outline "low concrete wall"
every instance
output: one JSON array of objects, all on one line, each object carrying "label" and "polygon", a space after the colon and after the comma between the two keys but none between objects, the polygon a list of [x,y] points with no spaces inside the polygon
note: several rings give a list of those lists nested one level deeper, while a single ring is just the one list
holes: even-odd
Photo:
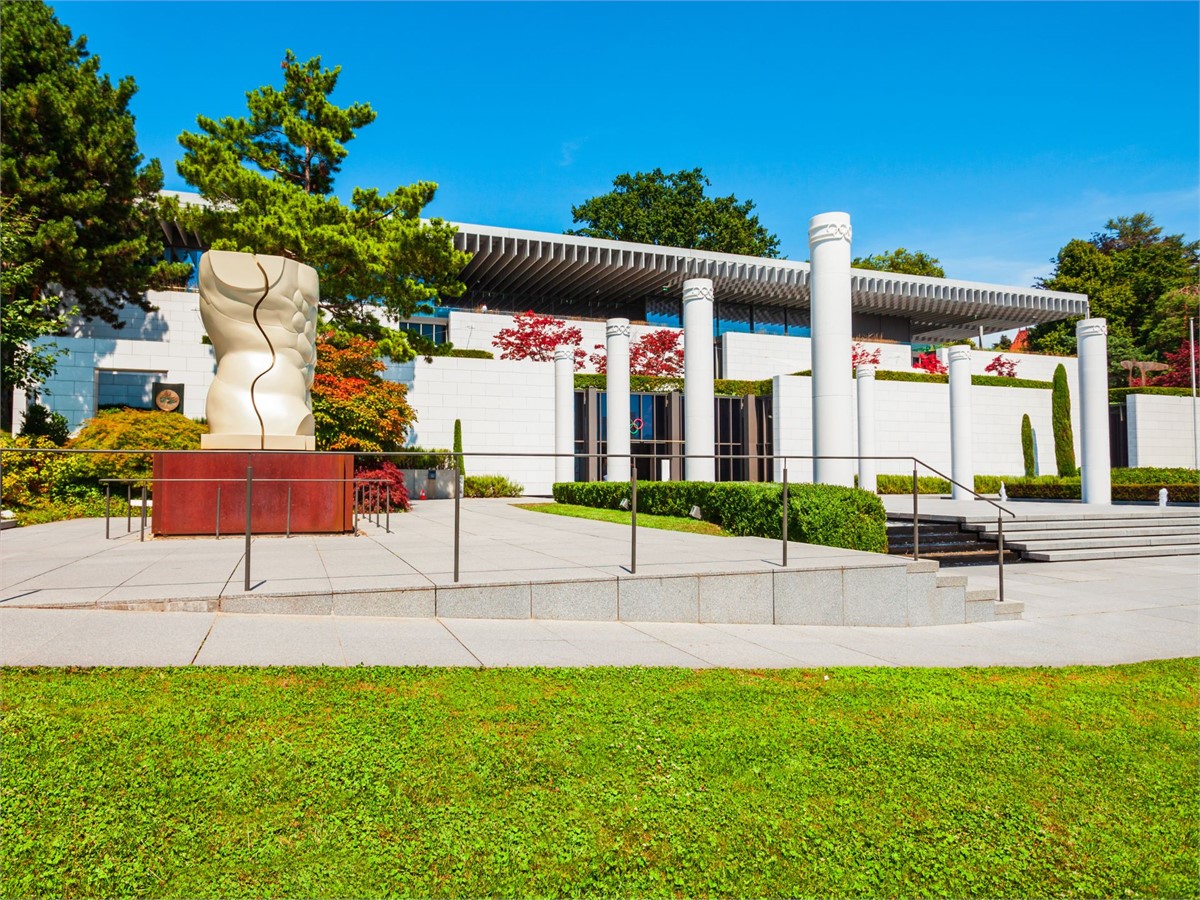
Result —
[{"label": "low concrete wall", "polygon": [[1194,415],[1200,416],[1200,401],[1187,397],[1143,394],[1130,394],[1126,400],[1129,465],[1133,467],[1196,467],[1198,434],[1193,429]]}]

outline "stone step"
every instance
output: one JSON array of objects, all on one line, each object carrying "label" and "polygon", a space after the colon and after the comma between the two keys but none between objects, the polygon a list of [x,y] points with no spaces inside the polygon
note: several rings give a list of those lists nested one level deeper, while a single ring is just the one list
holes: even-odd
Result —
[{"label": "stone step", "polygon": [[[1140,526],[1121,528],[1087,528],[1044,530],[1011,530],[1006,526],[1004,530],[1006,542],[1025,541],[1083,539],[1110,539],[1132,538],[1144,536],[1191,537],[1200,539],[1200,527],[1164,526]],[[994,541],[997,539],[997,531],[992,529],[978,532],[981,537]]]},{"label": "stone step", "polygon": [[[1196,529],[1200,528],[1200,516],[1188,517],[1151,518],[1147,517],[1117,517],[1100,519],[1090,518],[1066,518],[1050,521],[1004,521],[1004,529],[1006,533],[1027,532],[1043,532],[1080,529],[1097,530],[1140,528],[1157,528]],[[972,532],[995,533],[996,527],[995,520],[984,522],[964,522],[963,528]]]},{"label": "stone step", "polygon": [[1067,537],[1048,540],[1022,540],[1006,541],[1006,548],[1014,548],[1024,552],[1037,551],[1135,547],[1185,546],[1196,543],[1195,537],[1174,535],[1156,536],[1090,538],[1084,537]]},{"label": "stone step", "polygon": [[1096,559],[1110,559],[1191,555],[1200,554],[1200,544],[1147,547],[1127,547],[1062,550],[1047,550],[1025,551],[1025,557],[1030,560],[1042,562],[1073,561]]}]

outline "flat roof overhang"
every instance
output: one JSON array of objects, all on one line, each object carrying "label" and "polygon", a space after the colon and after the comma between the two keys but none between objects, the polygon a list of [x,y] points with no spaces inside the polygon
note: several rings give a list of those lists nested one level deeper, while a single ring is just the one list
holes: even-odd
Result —
[{"label": "flat roof overhang", "polygon": [[[698,277],[712,278],[717,302],[740,303],[808,309],[810,268],[808,263],[451,222],[458,229],[454,246],[473,255],[460,276],[470,291],[561,300],[604,302],[681,296],[683,280]],[[914,340],[943,340],[975,335],[980,327],[990,333],[1088,315],[1087,295],[939,278],[852,269],[851,292],[853,312],[910,318]]]}]

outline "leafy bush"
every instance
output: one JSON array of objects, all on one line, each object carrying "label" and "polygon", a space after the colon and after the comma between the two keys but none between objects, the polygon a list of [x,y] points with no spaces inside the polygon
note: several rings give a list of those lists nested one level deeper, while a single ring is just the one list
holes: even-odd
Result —
[{"label": "leafy bush", "polygon": [[[454,457],[449,449],[434,449],[424,450],[419,447],[413,446],[404,448],[404,455],[396,455],[381,457],[393,463],[400,469],[450,469],[454,467]],[[368,459],[380,459],[380,457],[360,457],[364,462]]]},{"label": "leafy bush", "polygon": [[[104,491],[97,484],[80,484],[71,480],[73,461],[70,455],[63,453],[8,453],[3,453],[3,477],[0,489],[0,506],[15,513],[20,524],[37,524],[75,518],[103,516],[105,509]],[[0,431],[0,448],[56,448],[51,440],[42,436],[22,436],[15,438]],[[124,515],[127,508],[124,492],[113,492],[111,510],[113,515]]]},{"label": "leafy bush", "polygon": [[[638,511],[656,515],[687,516],[694,505],[699,507],[705,520],[713,522],[732,534],[781,538],[781,486],[777,484],[690,482],[650,482],[638,485]],[[789,539],[815,544],[886,553],[886,515],[878,496],[853,488],[814,484],[789,485]],[[553,490],[556,502],[610,509],[620,508],[620,501],[629,497],[629,486],[623,482],[555,483]]]},{"label": "leafy bush", "polygon": [[[721,396],[767,396],[773,392],[773,380],[769,379],[757,380],[714,379],[714,394]],[[684,390],[684,378],[674,376],[656,376],[630,375],[630,388],[631,392],[650,393],[680,391]],[[596,374],[586,373],[574,375],[574,388],[578,390],[593,388],[600,390],[606,390],[607,379],[605,374]]]},{"label": "leafy bush", "polygon": [[1136,468],[1115,468],[1111,470],[1112,484],[1196,484],[1200,479],[1200,473],[1195,469],[1181,468],[1134,467]]},{"label": "leafy bush", "polygon": [[1055,452],[1058,474],[1062,477],[1070,477],[1078,474],[1074,453],[1069,390],[1065,367],[1060,363],[1054,371],[1052,391],[1052,421]]},{"label": "leafy bush", "polygon": [[[69,442],[68,448],[79,450],[199,450],[201,435],[207,433],[208,428],[180,414],[145,410],[122,409],[102,412],[85,424],[77,436]],[[127,453],[70,454],[60,474],[63,489],[70,484],[84,490],[91,488],[101,490],[100,479],[111,478],[145,480],[151,478],[152,454]]]},{"label": "leafy bush", "polygon": [[331,330],[318,337],[316,370],[311,392],[317,449],[375,452],[400,450],[404,445],[410,425],[416,421],[416,414],[408,403],[406,386],[383,379],[379,373],[385,369],[378,343],[348,333]]},{"label": "leafy bush", "polygon": [[65,444],[69,437],[69,427],[67,419],[59,413],[50,411],[47,407],[39,404],[33,404],[26,411],[21,432],[22,436],[35,437],[39,436],[49,438],[57,447]]},{"label": "leafy bush", "polygon": [[[361,485],[364,489],[358,504],[359,511],[366,513],[381,512],[390,507],[391,511],[408,511],[411,507],[402,472],[392,461],[366,457],[355,461],[355,477],[356,491]],[[378,491],[368,490],[366,485],[383,481]]]},{"label": "leafy bush", "polygon": [[1034,477],[1036,473],[1036,463],[1033,430],[1029,415],[1025,414],[1022,419],[1021,428],[1021,439],[1024,473],[1026,477]]},{"label": "leafy bush", "polygon": [[449,357],[460,358],[495,359],[493,352],[479,349],[452,348],[443,354],[433,354],[436,355],[444,355]]},{"label": "leafy bush", "polygon": [[474,498],[486,498],[519,497],[524,494],[524,486],[499,475],[482,475],[478,476],[465,476],[463,497]]},{"label": "leafy bush", "polygon": [[1173,396],[1191,396],[1192,392],[1190,387],[1136,386],[1132,387],[1109,388],[1109,403],[1116,403],[1123,402],[1125,398],[1131,394],[1139,394]]}]

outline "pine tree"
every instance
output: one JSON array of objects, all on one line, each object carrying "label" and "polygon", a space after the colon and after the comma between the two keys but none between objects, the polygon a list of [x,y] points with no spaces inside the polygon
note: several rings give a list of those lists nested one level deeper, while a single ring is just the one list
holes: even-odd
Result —
[{"label": "pine tree", "polygon": [[375,112],[365,102],[339,108],[328,99],[337,85],[340,68],[324,69],[319,56],[302,63],[288,50],[283,63],[284,88],[260,87],[247,94],[248,117],[198,118],[199,133],[185,132],[178,138],[186,152],[177,170],[210,204],[179,210],[182,219],[209,240],[213,248],[284,256],[311,264],[319,273],[322,306],[339,323],[351,326],[368,318],[367,307],[380,306],[395,316],[409,315],[424,305],[460,295],[465,287],[456,277],[470,258],[453,247],[454,227],[437,218],[422,222],[421,211],[433,198],[437,185],[422,181],[382,194],[376,189],[354,188],[349,206],[333,195],[336,177],[347,154],[346,144],[375,119]]}]

